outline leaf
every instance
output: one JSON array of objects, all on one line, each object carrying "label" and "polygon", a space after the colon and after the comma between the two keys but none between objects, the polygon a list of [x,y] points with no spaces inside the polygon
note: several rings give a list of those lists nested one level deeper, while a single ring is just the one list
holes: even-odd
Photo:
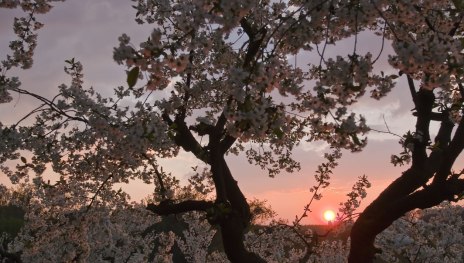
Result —
[{"label": "leaf", "polygon": [[27,163],[27,161],[25,157],[21,156],[21,158],[20,158],[23,163]]},{"label": "leaf", "polygon": [[129,71],[127,77],[127,83],[129,87],[129,89],[131,89],[136,85],[138,78],[140,69],[138,68],[140,67],[135,67]]},{"label": "leaf", "polygon": [[362,144],[356,134],[352,134],[349,136],[351,136],[353,140],[356,145],[362,145]]},{"label": "leaf", "polygon": [[71,65],[75,63],[75,58],[73,58],[69,60],[65,60],[65,64],[66,63]]},{"label": "leaf", "polygon": [[274,135],[279,139],[282,139],[283,135],[284,137],[284,132],[279,128],[275,128],[273,131]]}]

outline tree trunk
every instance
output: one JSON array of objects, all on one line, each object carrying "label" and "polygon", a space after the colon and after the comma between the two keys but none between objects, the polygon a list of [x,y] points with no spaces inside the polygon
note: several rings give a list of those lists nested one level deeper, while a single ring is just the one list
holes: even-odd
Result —
[{"label": "tree trunk", "polygon": [[224,249],[227,256],[229,260],[233,263],[265,263],[266,261],[261,258],[257,255],[251,252],[247,251],[243,243],[244,239],[244,234],[245,228],[243,227],[242,218],[234,216],[224,221],[220,224],[223,242]]},{"label": "tree trunk", "polygon": [[215,151],[216,147],[212,147],[211,164],[211,169],[213,178],[216,188],[217,197],[216,198],[217,202],[226,202],[230,204],[231,212],[230,214],[220,220],[220,227],[222,235],[224,250],[229,260],[233,263],[264,263],[265,261],[257,255],[246,250],[244,243],[244,234],[251,221],[251,215],[250,208],[236,181],[233,177],[223,156],[220,151]]},{"label": "tree trunk", "polygon": [[378,234],[391,224],[381,215],[374,212],[376,210],[371,207],[372,209],[362,213],[353,226],[350,236],[351,238],[351,244],[350,253],[348,259],[349,263],[370,263],[374,262],[375,254],[377,251],[374,245],[375,239]]}]

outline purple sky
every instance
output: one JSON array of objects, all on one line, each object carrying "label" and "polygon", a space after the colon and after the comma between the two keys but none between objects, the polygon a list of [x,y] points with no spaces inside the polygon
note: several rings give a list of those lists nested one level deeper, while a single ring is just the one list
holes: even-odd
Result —
[{"label": "purple sky", "polygon": [[[69,0],[63,3],[57,3],[51,12],[38,18],[46,26],[39,31],[39,43],[36,51],[34,67],[30,70],[9,72],[9,75],[19,75],[24,88],[50,97],[56,94],[58,85],[69,82],[68,77],[63,73],[64,60],[75,57],[84,64],[85,86],[92,86],[102,94],[111,95],[113,87],[124,85],[126,76],[123,67],[116,64],[112,59],[113,47],[118,45],[117,38],[123,33],[127,33],[135,46],[147,38],[151,30],[150,26],[138,26],[134,20],[135,12],[131,7],[132,2],[125,0]],[[280,217],[291,219],[302,211],[304,205],[310,198],[309,188],[314,184],[313,173],[321,161],[325,148],[322,143],[310,144],[304,143],[295,151],[295,155],[302,163],[302,171],[290,175],[283,173],[275,178],[268,178],[266,174],[257,167],[251,166],[244,158],[230,157],[229,162],[233,173],[248,198],[255,197],[268,200]],[[392,180],[399,176],[403,168],[396,168],[389,162],[391,154],[398,154],[401,150],[396,137],[372,132],[369,136],[369,144],[363,152],[354,154],[346,152],[338,167],[334,173],[331,186],[324,192],[325,197],[312,206],[313,213],[310,223],[321,223],[322,210],[327,208],[338,209],[338,203],[343,201],[358,176],[366,174],[374,185],[368,192],[367,204]],[[366,115],[368,124],[372,127],[381,130],[385,130],[383,115],[392,132],[399,134],[414,128],[414,119],[409,115],[412,105],[404,82],[401,82],[395,90],[386,98],[379,102],[366,98],[353,108],[358,112]],[[7,105],[0,105],[0,120],[6,124],[10,124],[25,114],[33,107],[33,100],[23,96],[15,96],[13,102]],[[13,17],[21,14],[16,10],[0,9],[0,57],[3,58],[8,51],[8,43],[14,36],[12,29]],[[190,170],[189,165],[198,164],[191,155],[183,153],[175,160],[166,160],[166,170],[172,171],[178,178],[186,178]],[[371,35],[363,34],[358,41],[359,48],[372,51],[375,56],[380,48],[380,41]],[[134,183],[126,188],[134,199],[139,199],[152,191],[152,186]],[[346,53],[347,49],[352,50],[351,42],[347,41],[341,45],[328,50],[329,54]],[[377,66],[388,72],[385,52]],[[0,182],[6,182],[6,177],[0,173]],[[297,61],[303,61],[306,57],[299,57]],[[386,50],[392,50],[387,46]]]}]

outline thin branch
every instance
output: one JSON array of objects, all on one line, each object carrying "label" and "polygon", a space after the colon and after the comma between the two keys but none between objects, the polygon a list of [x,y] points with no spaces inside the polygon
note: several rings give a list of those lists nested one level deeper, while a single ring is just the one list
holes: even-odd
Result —
[{"label": "thin branch", "polygon": [[[432,32],[437,33],[437,31],[434,27],[432,23],[428,18],[426,15],[427,14],[421,14],[422,18],[423,17],[426,24]],[[421,13],[422,9],[421,7],[417,5],[413,5],[413,6],[417,12]]]},{"label": "thin branch", "polygon": [[158,171],[158,167],[152,159],[145,153],[142,154],[142,155],[150,164],[153,168],[159,184],[160,186],[160,191],[163,200],[167,199],[166,193],[167,193],[162,177],[162,174]]},{"label": "thin branch", "polygon": [[49,106],[52,110],[62,115],[67,117],[72,120],[79,121],[86,123],[88,123],[89,122],[85,119],[80,117],[68,115],[66,111],[64,111],[56,106],[53,102],[41,96],[23,89],[16,88],[12,89],[10,89],[16,92],[21,94],[25,94],[33,97],[41,101],[45,104]]},{"label": "thin branch", "polygon": [[355,35],[353,51],[353,56],[356,55],[357,46],[358,40],[358,16],[359,8],[358,5],[356,9],[355,22]]},{"label": "thin branch", "polygon": [[382,38],[380,51],[379,52],[377,56],[373,61],[372,64],[375,64],[378,60],[383,52],[385,43],[385,37],[386,27],[387,29],[386,23],[383,28]]},{"label": "thin branch", "polygon": [[69,122],[70,119],[68,119],[70,118],[66,119],[57,125],[56,128],[52,129],[46,133],[44,134],[44,138],[45,137],[58,130],[66,123]]},{"label": "thin branch", "polygon": [[[327,27],[325,31],[325,40],[322,52],[320,55],[319,68],[320,71],[322,68],[322,62],[326,63],[325,62],[325,58],[324,57],[327,45],[328,45],[328,39],[330,24],[330,15],[327,19]],[[318,51],[318,48],[317,49]]]},{"label": "thin branch", "polygon": [[392,133],[385,119],[385,115],[382,115],[383,120],[386,128],[387,130],[388,131],[376,130],[378,129],[369,128],[369,130],[374,131],[379,133],[383,133],[393,135],[397,137],[402,138],[402,136],[393,132]]},{"label": "thin branch", "polygon": [[34,109],[19,120],[13,125],[14,127],[18,126],[21,122],[28,118],[32,115],[38,112],[43,111],[46,109],[42,109],[42,108],[47,105],[45,104],[41,104],[41,105]]},{"label": "thin branch", "polygon": [[391,132],[386,121],[384,113],[382,116],[385,126],[386,127],[388,132]]},{"label": "thin branch", "polygon": [[458,21],[455,22],[452,29],[449,31],[448,35],[451,36],[455,36],[455,34],[459,28],[462,21],[464,17],[464,14],[462,13],[461,13]]},{"label": "thin branch", "polygon": [[464,99],[464,88],[461,82],[458,83],[459,91],[462,99],[463,97]]},{"label": "thin branch", "polygon": [[[328,0],[326,0],[318,3],[310,9],[304,14],[300,13],[297,19],[280,34],[281,36],[285,36],[289,31],[293,29],[294,26],[298,24],[301,20],[306,19],[307,15],[308,14],[309,14],[315,10],[316,10],[323,7],[322,6],[328,2]],[[266,46],[268,45],[272,38],[277,32],[280,27],[289,19],[293,17],[299,12],[301,12],[305,5],[302,5],[297,9],[293,11],[287,16],[283,18],[281,17],[280,16],[281,20],[280,22],[269,35],[268,39],[267,40]],[[280,43],[285,40],[282,38],[278,38],[280,39],[275,39],[275,42],[274,47],[270,53],[271,58],[272,57],[280,45]],[[316,44],[316,48],[318,48],[317,46]]]},{"label": "thin branch", "polygon": [[91,201],[87,207],[86,212],[88,212],[95,201],[97,196],[98,196],[100,192],[108,181],[113,177],[113,174],[110,174],[102,183],[97,190],[91,200]]},{"label": "thin branch", "polygon": [[393,26],[389,23],[389,20],[385,17],[383,13],[374,2],[375,1],[371,1],[372,4],[378,13],[379,15],[384,21],[389,28],[395,38],[395,39],[400,40],[400,39],[396,33]]}]

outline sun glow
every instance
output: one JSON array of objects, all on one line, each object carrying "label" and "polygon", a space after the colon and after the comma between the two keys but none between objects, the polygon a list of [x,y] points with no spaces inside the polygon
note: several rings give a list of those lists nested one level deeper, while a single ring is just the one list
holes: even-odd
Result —
[{"label": "sun glow", "polygon": [[325,212],[324,210],[323,216],[325,220],[329,222],[333,222],[336,217],[336,215],[334,211],[330,210],[326,210]]}]

